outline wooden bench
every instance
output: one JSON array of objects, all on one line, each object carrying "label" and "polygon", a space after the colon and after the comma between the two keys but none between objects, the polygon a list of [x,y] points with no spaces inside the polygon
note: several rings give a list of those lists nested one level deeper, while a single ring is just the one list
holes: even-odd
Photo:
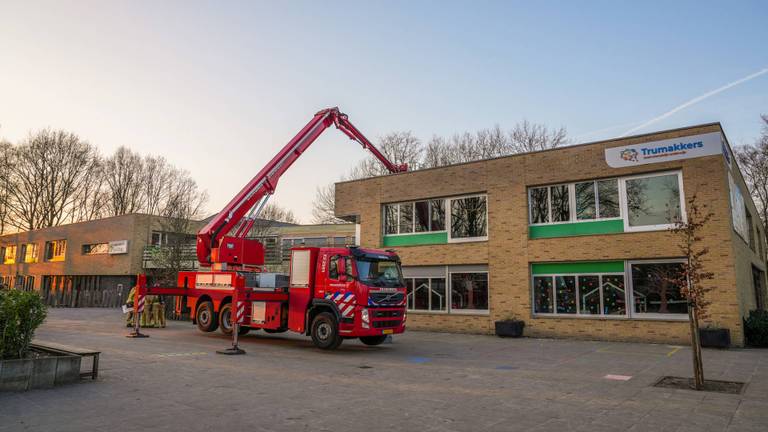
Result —
[{"label": "wooden bench", "polygon": [[91,371],[83,372],[80,373],[81,378],[87,377],[91,376],[91,379],[96,380],[98,376],[98,369],[100,352],[92,350],[54,343],[42,341],[37,341],[30,344],[30,347],[35,349],[54,353],[71,355],[73,354],[85,357],[92,357],[92,364]]}]

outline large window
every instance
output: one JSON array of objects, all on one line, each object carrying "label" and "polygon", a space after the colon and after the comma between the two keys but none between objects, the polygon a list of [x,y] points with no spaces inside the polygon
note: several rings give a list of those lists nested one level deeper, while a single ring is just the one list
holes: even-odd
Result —
[{"label": "large window", "polygon": [[445,231],[445,199],[430,200],[402,203],[388,204],[384,206],[384,230],[385,235],[406,234],[440,231]]},{"label": "large window", "polygon": [[33,243],[26,243],[21,246],[21,256],[22,262],[27,263],[34,263],[38,261],[38,251],[37,244]]},{"label": "large window", "polygon": [[630,264],[632,283],[632,301],[634,314],[687,314],[687,302],[682,295],[680,286],[673,281],[679,277],[683,269],[681,261],[672,261],[668,262],[635,262]]},{"label": "large window", "polygon": [[531,225],[588,221],[600,219],[611,219],[620,217],[620,207],[618,179],[602,180],[529,188],[529,217]]},{"label": "large window", "polygon": [[487,237],[487,200],[485,196],[470,197],[451,199],[451,238],[456,239],[478,238]]},{"label": "large window", "polygon": [[[532,278],[532,302],[534,314],[540,315],[642,318],[681,319],[687,318],[687,302],[683,297],[679,286],[675,281],[681,274],[683,261],[679,259],[668,260],[620,262],[616,263],[621,269],[622,263],[626,273],[612,272],[602,273],[598,272],[542,274],[536,272],[537,263],[533,265],[534,271]],[[568,268],[575,267],[572,263],[561,265]]]},{"label": "large window", "polygon": [[[529,222],[531,226],[587,222],[601,220],[624,220],[624,231],[660,230],[668,228],[685,216],[683,204],[682,187],[682,176],[680,172],[667,172],[631,177],[595,180],[558,185],[534,187],[528,189],[529,208]],[[620,228],[611,232],[622,232]]]},{"label": "large window", "polygon": [[487,314],[489,305],[487,265],[467,265],[465,266],[442,266],[404,267],[403,271],[407,289],[407,308],[411,311],[466,314]]},{"label": "large window", "polygon": [[8,245],[3,248],[2,260],[3,264],[12,264],[16,262],[17,252],[17,245]]},{"label": "large window", "polygon": [[457,311],[461,310],[488,311],[488,273],[472,272],[458,272],[450,274],[451,304],[451,310]]},{"label": "large window", "polygon": [[444,277],[423,277],[419,278],[406,278],[407,294],[407,306],[409,310],[434,311],[447,311],[448,305],[448,298],[446,292],[446,281]]},{"label": "large window", "polygon": [[682,218],[681,185],[681,175],[677,173],[652,175],[628,178],[624,180],[624,185],[626,200],[626,209],[627,213],[626,226],[628,230],[659,229],[666,229]]},{"label": "large window", "polygon": [[82,255],[88,255],[109,254],[109,243],[94,243],[92,244],[86,244],[82,245]]},{"label": "large window", "polygon": [[533,301],[534,313],[539,314],[572,315],[594,315],[598,316],[615,315],[626,315],[626,292],[623,274],[573,274],[551,275],[534,275],[533,280]]},{"label": "large window", "polygon": [[448,233],[448,241],[474,241],[486,239],[488,234],[487,219],[487,197],[484,195],[470,196],[434,199],[410,202],[387,204],[383,206],[383,235],[390,236],[429,233]]},{"label": "large window", "polygon": [[65,260],[66,250],[66,240],[55,240],[46,242],[45,247],[45,259],[52,262],[61,261]]}]

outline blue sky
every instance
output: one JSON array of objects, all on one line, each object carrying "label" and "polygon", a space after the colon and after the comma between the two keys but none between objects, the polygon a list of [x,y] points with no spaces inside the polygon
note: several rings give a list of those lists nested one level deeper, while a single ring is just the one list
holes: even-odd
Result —
[{"label": "blue sky", "polygon": [[[148,2],[0,2],[0,137],[15,141],[37,128],[49,126],[75,131],[108,154],[120,145],[166,156],[171,162],[190,171],[211,196],[209,211],[219,210],[321,107],[339,106],[364,133],[373,139],[392,130],[411,130],[423,139],[497,125],[507,128],[522,119],[566,128],[577,143],[614,137],[689,100],[768,67],[768,6],[763,2],[405,2]],[[721,121],[732,144],[752,142],[760,133],[759,113],[768,113],[768,73],[697,103],[636,133],[714,121]],[[275,199],[308,222],[315,186],[335,181],[366,154],[335,130],[329,130],[282,180]]]}]

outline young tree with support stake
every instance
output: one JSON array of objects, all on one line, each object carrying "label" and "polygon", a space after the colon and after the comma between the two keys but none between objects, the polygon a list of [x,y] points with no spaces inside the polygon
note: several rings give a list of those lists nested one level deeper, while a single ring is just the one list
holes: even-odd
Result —
[{"label": "young tree with support stake", "polygon": [[680,287],[682,296],[687,300],[692,350],[693,354],[694,388],[698,390],[703,390],[704,384],[704,378],[700,337],[699,333],[700,321],[708,318],[708,307],[711,303],[706,300],[706,294],[713,288],[706,286],[705,281],[714,279],[714,274],[703,270],[703,257],[709,253],[709,248],[701,245],[701,231],[713,216],[713,213],[706,210],[706,206],[698,203],[696,193],[687,202],[687,220],[678,219],[670,232],[676,235],[679,240],[679,247],[686,261],[682,266],[682,270],[676,274],[667,276],[669,282],[673,283]]}]

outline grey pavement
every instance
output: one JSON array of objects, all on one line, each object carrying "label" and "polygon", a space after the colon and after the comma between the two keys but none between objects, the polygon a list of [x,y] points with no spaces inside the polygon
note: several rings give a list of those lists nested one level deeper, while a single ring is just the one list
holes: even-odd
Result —
[{"label": "grey pavement", "polygon": [[[0,431],[199,431],[222,430],[263,431],[711,431],[768,431],[768,350],[704,350],[705,375],[709,379],[746,381],[748,386],[740,396],[650,387],[662,375],[690,376],[690,349],[664,345],[540,339],[502,339],[490,336],[460,335],[411,331],[395,337],[393,343],[371,348],[356,341],[346,341],[337,352],[323,352],[315,349],[307,338],[288,334],[272,335],[256,332],[242,338],[245,356],[220,356],[214,350],[228,347],[231,341],[218,333],[201,334],[189,322],[170,322],[167,329],[147,329],[150,339],[127,339],[120,311],[109,309],[52,309],[36,339],[102,350],[100,379],[48,390],[0,394]],[[606,375],[630,376],[626,381],[606,379]]]}]

